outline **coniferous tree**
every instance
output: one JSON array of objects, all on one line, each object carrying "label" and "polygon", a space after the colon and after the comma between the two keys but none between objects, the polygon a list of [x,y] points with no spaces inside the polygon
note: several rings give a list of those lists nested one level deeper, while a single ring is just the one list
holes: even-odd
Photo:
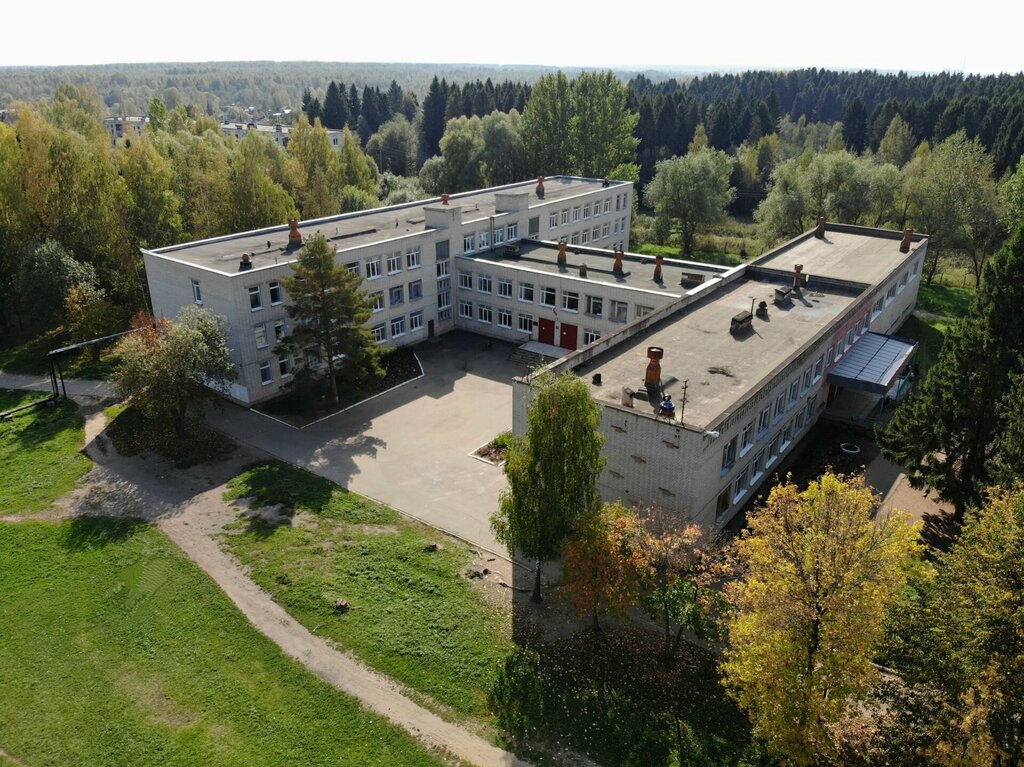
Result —
[{"label": "coniferous tree", "polygon": [[[337,84],[332,80],[328,86],[323,105],[323,124],[327,129],[340,130],[346,125],[347,120],[346,115],[347,111],[343,96]],[[311,125],[315,124],[315,116],[309,116],[309,121]]]},{"label": "coniferous tree", "polygon": [[442,86],[435,75],[432,81],[422,106],[421,138],[420,143],[422,159],[428,159],[436,155],[440,152],[439,144],[445,129],[445,113],[447,101],[447,86]]},{"label": "coniferous tree", "polygon": [[848,149],[855,154],[860,154],[866,146],[867,132],[867,115],[861,99],[856,97],[847,110],[843,118],[843,133]]}]

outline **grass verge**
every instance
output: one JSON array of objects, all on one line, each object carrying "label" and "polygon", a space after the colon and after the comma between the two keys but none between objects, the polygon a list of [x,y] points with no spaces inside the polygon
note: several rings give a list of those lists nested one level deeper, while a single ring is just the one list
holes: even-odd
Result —
[{"label": "grass verge", "polygon": [[[45,405],[16,414],[10,420],[0,421],[0,488],[4,489],[0,501],[0,510],[9,513],[23,513],[43,510],[59,497],[70,491],[91,466],[90,460],[80,453],[84,440],[84,420],[73,403],[62,400],[54,405]],[[44,397],[40,393],[0,389],[0,413]]]},{"label": "grass verge", "polygon": [[[258,516],[235,524],[224,537],[225,546],[251,570],[251,576],[306,627],[330,638],[374,667],[459,714],[486,720],[491,718],[488,697],[503,662],[512,649],[510,616],[491,604],[461,574],[474,557],[468,545],[446,538],[436,550],[431,550],[439,534],[402,518],[394,510],[349,492],[320,477],[278,462],[254,464],[230,482],[226,498],[255,497],[257,505],[282,504],[284,514],[301,513],[295,525],[281,525]],[[345,599],[352,608],[342,615],[335,612],[335,601]]]},{"label": "grass verge", "polygon": [[[0,370],[10,373],[31,374],[43,374],[49,371],[47,356],[49,351],[73,343],[64,329],[59,328],[13,345],[0,346]],[[101,349],[99,359],[94,359],[89,349],[60,359],[64,377],[86,379],[106,379],[116,366],[120,358],[113,351],[113,341]]]},{"label": "grass verge", "polygon": [[4,624],[0,645],[0,744],[22,764],[40,765],[211,767],[287,764],[320,765],[439,765],[439,761],[411,738],[310,674],[253,628],[225,595],[159,531],[130,520],[79,518],[57,526],[40,523],[0,524],[0,593],[5,595],[0,610]]},{"label": "grass verge", "polygon": [[937,359],[943,345],[946,332],[950,325],[948,320],[940,318],[923,318],[913,314],[901,327],[895,335],[917,341],[918,347],[915,360],[919,366],[922,377]]},{"label": "grass verge", "polygon": [[954,318],[966,315],[975,296],[974,289],[934,283],[930,285],[922,284],[919,289],[917,308],[944,317]]}]

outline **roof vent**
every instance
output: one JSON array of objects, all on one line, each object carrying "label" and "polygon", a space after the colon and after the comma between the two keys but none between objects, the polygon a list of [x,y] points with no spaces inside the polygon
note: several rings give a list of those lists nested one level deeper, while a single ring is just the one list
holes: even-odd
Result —
[{"label": "roof vent", "polygon": [[827,219],[823,216],[818,217],[817,227],[814,236],[819,239],[824,239],[825,237]]},{"label": "roof vent", "polygon": [[249,253],[243,253],[240,260],[239,267],[238,271],[247,271],[252,269],[251,257]]},{"label": "roof vent", "polygon": [[774,303],[778,306],[782,306],[789,302],[791,298],[792,288],[788,287],[776,287],[774,293]]},{"label": "roof vent", "polygon": [[808,279],[806,275],[802,274],[803,264],[795,264],[794,267],[793,286],[793,290],[798,291],[807,283]]},{"label": "roof vent", "polygon": [[557,263],[559,268],[564,269],[566,265],[566,243],[563,239],[559,243],[557,257]]},{"label": "roof vent", "polygon": [[544,177],[540,176],[537,183],[536,190],[536,195],[539,199],[543,199],[545,194],[544,183]]},{"label": "roof vent", "polygon": [[733,316],[731,320],[730,329],[730,334],[737,335],[744,333],[752,327],[752,323],[753,317],[752,313],[748,311],[744,311]]},{"label": "roof vent", "polygon": [[623,251],[620,249],[615,249],[615,260],[613,266],[613,272],[616,277],[620,277],[623,276]]},{"label": "roof vent", "polygon": [[662,275],[663,258],[660,254],[656,258],[653,278],[654,282],[660,284],[663,282]]},{"label": "roof vent", "polygon": [[584,263],[579,264],[579,275],[582,279],[587,277],[588,266]]},{"label": "roof vent", "polygon": [[647,355],[649,362],[645,372],[644,384],[646,388],[650,389],[659,385],[661,380],[661,370],[660,361],[664,355],[664,349],[660,347],[648,347],[647,351]]},{"label": "roof vent", "polygon": [[905,228],[903,232],[903,238],[900,245],[900,252],[905,253],[909,252],[911,245],[913,234],[913,229],[909,228]]},{"label": "roof vent", "polygon": [[445,206],[449,205],[449,194],[444,192],[441,196],[441,204]]},{"label": "roof vent", "polygon": [[288,249],[290,250],[301,246],[303,241],[302,236],[298,229],[298,223],[296,219],[289,219],[288,223],[289,227],[288,244]]},{"label": "roof vent", "polygon": [[762,300],[758,305],[756,312],[756,316],[763,319],[768,319],[768,306],[767,302]]}]

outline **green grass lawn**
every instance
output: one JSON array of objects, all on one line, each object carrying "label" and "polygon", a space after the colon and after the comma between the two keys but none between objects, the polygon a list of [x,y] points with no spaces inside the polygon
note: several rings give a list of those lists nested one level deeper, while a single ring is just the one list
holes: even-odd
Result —
[{"label": "green grass lawn", "polygon": [[111,767],[214,767],[262,765],[437,765],[441,763],[411,738],[316,678],[254,629],[226,596],[158,530],[129,520],[77,519],[58,526],[42,523],[0,524],[0,621],[0,746],[23,765]]},{"label": "green grass lawn", "polygon": [[[0,346],[0,370],[11,373],[32,374],[43,374],[49,371],[47,357],[48,351],[68,345],[72,342],[64,330],[59,328],[17,344]],[[101,348],[100,359],[94,360],[89,350],[61,358],[60,365],[65,377],[85,379],[106,379],[116,366],[120,358],[112,352],[113,344],[108,344]]]},{"label": "green grass lawn", "polygon": [[[83,419],[72,402],[62,401],[54,406],[43,406],[20,413],[5,421],[0,421],[0,489],[0,513],[17,513],[38,511],[47,508],[54,500],[72,489],[91,466],[90,460],[80,453],[84,440]],[[41,393],[0,389],[0,413],[43,397]]]},{"label": "green grass lawn", "polygon": [[940,284],[927,285],[922,283],[919,289],[917,308],[945,317],[960,317],[966,315],[975,295],[974,289]]},{"label": "green grass lawn", "polygon": [[[286,509],[304,512],[295,526],[279,526],[239,521],[224,538],[227,548],[251,569],[251,576],[303,624],[348,649],[369,664],[460,714],[489,720],[488,696],[503,662],[512,649],[510,618],[488,602],[460,573],[472,559],[469,547],[401,518],[397,512],[342,489],[321,478],[282,464],[265,462],[251,467],[229,483],[228,498],[256,497],[259,504],[283,503]],[[337,599],[349,600],[351,612],[335,615],[334,606]],[[427,551],[428,543],[442,541],[439,551]]]},{"label": "green grass lawn", "polygon": [[938,318],[923,318],[913,315],[901,326],[895,335],[914,340],[919,344],[915,359],[920,367],[920,371],[922,376],[934,363],[940,353],[950,321]]}]

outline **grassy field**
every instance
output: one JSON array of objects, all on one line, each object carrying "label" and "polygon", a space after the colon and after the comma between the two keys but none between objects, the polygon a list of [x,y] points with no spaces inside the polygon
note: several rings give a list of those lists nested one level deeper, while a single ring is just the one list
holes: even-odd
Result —
[{"label": "grassy field", "polygon": [[915,340],[919,343],[916,359],[922,375],[934,364],[941,350],[950,322],[940,318],[923,318],[916,316],[911,316],[896,333],[897,336]]},{"label": "grassy field", "polygon": [[[286,511],[301,511],[300,524],[276,526],[258,522],[238,522],[225,538],[228,549],[250,568],[252,577],[303,624],[330,638],[376,668],[460,714],[487,720],[490,716],[487,697],[503,661],[512,649],[510,619],[486,600],[460,573],[472,559],[468,546],[445,538],[438,551],[427,551],[428,544],[440,540],[437,534],[401,518],[395,511],[351,493],[323,479],[283,464],[263,463],[251,467],[229,484],[228,498],[256,497],[258,504],[283,504]],[[336,599],[347,599],[352,611],[339,615],[333,610]]]},{"label": "grassy field", "polygon": [[[49,371],[47,353],[52,350],[72,343],[68,335],[60,328],[12,345],[0,346],[0,370],[11,373],[32,374],[43,374]],[[112,344],[108,344],[101,349],[99,360],[93,360],[90,351],[62,358],[60,363],[65,377],[87,379],[104,379],[113,371],[119,359],[112,351]]]},{"label": "grassy field", "polygon": [[975,296],[974,288],[965,288],[933,283],[931,286],[923,284],[920,286],[917,304],[917,308],[944,317],[960,317],[966,315]]},{"label": "grassy field", "polygon": [[[53,501],[73,488],[78,480],[89,470],[91,463],[80,451],[84,441],[83,419],[74,404],[65,401],[53,406],[45,406],[20,413],[0,423],[0,487],[4,488],[0,500],[0,512],[11,513],[33,512],[47,508]],[[0,389],[0,412],[44,397],[39,393]]]},{"label": "grassy field", "polygon": [[158,530],[127,520],[79,519],[56,526],[42,523],[0,524],[0,620],[0,746],[23,765],[101,767],[299,765],[436,765],[440,762],[405,733],[361,709],[355,701],[337,692],[284,655],[245,620],[223,593]]}]

